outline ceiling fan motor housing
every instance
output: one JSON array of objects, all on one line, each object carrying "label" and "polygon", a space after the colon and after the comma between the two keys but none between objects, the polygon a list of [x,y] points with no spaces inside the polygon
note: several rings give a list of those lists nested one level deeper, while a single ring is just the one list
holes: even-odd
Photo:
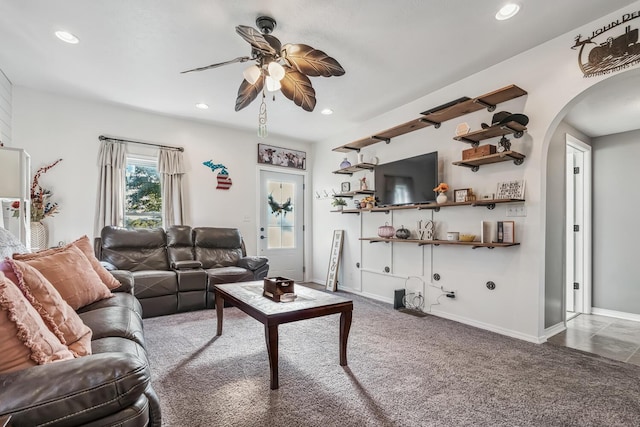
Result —
[{"label": "ceiling fan motor housing", "polygon": [[261,16],[256,19],[256,25],[260,30],[262,34],[271,34],[277,25],[275,19],[268,16]]}]

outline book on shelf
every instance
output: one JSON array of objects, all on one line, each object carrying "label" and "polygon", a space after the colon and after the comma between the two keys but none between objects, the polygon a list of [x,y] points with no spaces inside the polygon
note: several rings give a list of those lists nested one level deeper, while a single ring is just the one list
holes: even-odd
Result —
[{"label": "book on shelf", "polygon": [[493,228],[493,223],[490,221],[481,221],[481,226],[480,241],[483,243],[492,243],[494,239]]}]

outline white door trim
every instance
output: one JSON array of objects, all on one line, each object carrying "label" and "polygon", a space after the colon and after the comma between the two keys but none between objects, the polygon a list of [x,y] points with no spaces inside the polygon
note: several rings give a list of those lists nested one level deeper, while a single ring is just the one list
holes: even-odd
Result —
[{"label": "white door trim", "polygon": [[582,286],[583,292],[583,305],[581,308],[581,313],[590,314],[592,310],[592,150],[591,146],[583,142],[568,133],[566,136],[566,144],[575,149],[582,152],[583,156],[583,218],[583,282]]},{"label": "white door trim", "polygon": [[304,184],[303,194],[304,212],[303,218],[304,240],[304,263],[305,269],[304,274],[304,281],[308,281],[308,277],[313,269],[311,263],[312,255],[311,251],[312,245],[310,229],[309,225],[311,218],[311,213],[312,209],[307,209],[312,205],[309,187],[310,189],[309,175],[308,171],[291,168],[280,167],[258,164],[256,168],[255,182],[256,194],[255,193],[256,218],[255,225],[256,247],[259,252],[260,244],[260,208],[262,202],[260,198],[261,178],[261,171],[265,171],[282,173],[294,175],[302,175]]}]

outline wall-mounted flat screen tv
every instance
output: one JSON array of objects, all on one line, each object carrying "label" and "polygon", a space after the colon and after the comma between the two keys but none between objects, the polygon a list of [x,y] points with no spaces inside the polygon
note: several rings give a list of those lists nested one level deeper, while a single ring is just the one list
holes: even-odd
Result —
[{"label": "wall-mounted flat screen tv", "polygon": [[379,165],[375,169],[375,193],[380,205],[402,205],[435,202],[436,194],[433,190],[438,184],[438,157],[437,152],[425,154]]}]

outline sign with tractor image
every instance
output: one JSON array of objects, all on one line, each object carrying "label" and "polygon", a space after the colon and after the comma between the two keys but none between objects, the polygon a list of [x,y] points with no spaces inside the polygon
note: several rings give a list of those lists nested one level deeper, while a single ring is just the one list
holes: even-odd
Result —
[{"label": "sign with tractor image", "polygon": [[633,28],[628,22],[640,17],[640,11],[630,13],[626,13],[621,18],[593,31],[591,35],[584,40],[581,35],[575,36],[575,43],[571,48],[578,51],[578,59],[579,67],[585,77],[599,76],[623,70],[640,62],[640,53],[639,32],[638,28]]}]

